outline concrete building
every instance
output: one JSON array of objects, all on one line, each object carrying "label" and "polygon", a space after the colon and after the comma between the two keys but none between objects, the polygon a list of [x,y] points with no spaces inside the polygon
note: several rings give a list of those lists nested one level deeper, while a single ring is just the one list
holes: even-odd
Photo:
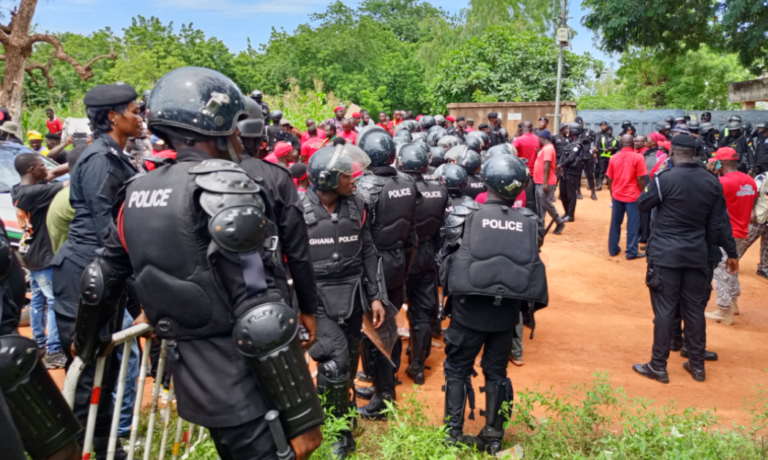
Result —
[{"label": "concrete building", "polygon": [[764,101],[768,101],[768,77],[763,77],[757,79],[732,83],[729,86],[729,103],[742,103],[742,110],[755,110],[756,102]]}]

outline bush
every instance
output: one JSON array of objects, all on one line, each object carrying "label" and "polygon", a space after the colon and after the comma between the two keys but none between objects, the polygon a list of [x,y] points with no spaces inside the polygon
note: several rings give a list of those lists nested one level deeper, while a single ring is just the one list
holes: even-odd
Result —
[{"label": "bush", "polygon": [[[305,121],[310,118],[314,119],[318,125],[323,121],[334,116],[333,109],[343,102],[331,92],[323,93],[324,83],[318,80],[314,80],[314,90],[302,91],[298,83],[293,83],[288,91],[282,94],[272,96],[264,94],[264,101],[270,106],[270,110],[281,110],[284,118],[290,121],[292,125],[303,131],[306,129]],[[344,105],[349,108],[349,101]]]}]

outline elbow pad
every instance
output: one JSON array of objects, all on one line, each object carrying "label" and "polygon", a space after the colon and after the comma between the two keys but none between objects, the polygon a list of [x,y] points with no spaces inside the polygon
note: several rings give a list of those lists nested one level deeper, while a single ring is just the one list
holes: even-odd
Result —
[{"label": "elbow pad", "polygon": [[307,364],[298,334],[299,330],[299,318],[293,310],[282,302],[270,302],[255,306],[246,311],[237,321],[234,328],[233,337],[237,350],[245,357],[263,392],[268,405],[280,413],[280,420],[287,438],[291,439],[323,423],[325,416]]},{"label": "elbow pad", "polygon": [[87,266],[80,280],[81,295],[76,319],[74,343],[76,353],[86,364],[94,361],[107,347],[111,341],[111,336],[122,322],[122,318],[118,318],[119,304],[122,299],[125,281],[114,276],[114,272],[102,258],[99,257]]}]

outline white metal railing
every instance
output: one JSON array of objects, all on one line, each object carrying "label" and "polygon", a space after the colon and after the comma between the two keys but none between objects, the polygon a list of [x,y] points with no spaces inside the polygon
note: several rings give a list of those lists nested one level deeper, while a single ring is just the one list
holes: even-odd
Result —
[{"label": "white metal railing", "polygon": [[[125,395],[126,382],[131,351],[132,340],[151,331],[152,327],[147,324],[140,324],[115,333],[112,337],[116,347],[122,345],[123,351],[108,445],[107,460],[114,460],[118,437],[118,430],[123,399]],[[96,367],[83,448],[83,460],[90,460],[106,357],[100,357],[96,362]],[[127,450],[128,460],[133,460],[136,452],[139,422],[145,385],[150,348],[148,340],[143,350],[133,412],[129,445]],[[150,456],[163,373],[167,356],[167,340],[162,340],[153,391],[143,456],[143,460],[149,460]],[[204,427],[200,427],[196,442],[192,443],[195,427],[191,422],[185,432],[183,426],[185,422],[178,418],[172,451],[172,460],[178,460],[181,445],[184,444],[184,452],[181,458],[185,460],[198,444],[206,438]],[[86,365],[76,356],[66,375],[63,392],[65,399],[70,407],[74,406],[75,395],[78,381]],[[173,378],[171,377],[167,408],[163,413],[163,430],[160,450],[158,459],[163,460],[167,451],[172,401],[174,396]]]}]

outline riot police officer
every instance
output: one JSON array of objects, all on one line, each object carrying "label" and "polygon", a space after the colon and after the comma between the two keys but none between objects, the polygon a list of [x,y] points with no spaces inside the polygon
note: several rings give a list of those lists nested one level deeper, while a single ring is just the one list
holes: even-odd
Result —
[{"label": "riot police officer", "polygon": [[756,123],[756,128],[757,130],[755,138],[755,161],[754,174],[757,175],[768,171],[768,125],[764,122]]},{"label": "riot police officer", "polygon": [[448,190],[448,199],[445,211],[445,218],[451,213],[454,207],[459,205],[466,200],[464,193],[468,184],[468,176],[465,169],[457,165],[451,164],[446,164],[439,170],[438,181]]},{"label": "riot police officer", "polygon": [[[591,192],[591,198],[594,200],[598,200],[595,191],[595,173],[596,161],[592,147],[593,143],[595,143],[596,135],[593,130],[584,128],[584,123],[582,117],[576,117],[575,122],[581,126],[581,131],[580,140],[582,144],[582,149],[583,153],[582,158],[582,168],[587,179],[588,187]],[[582,198],[579,184],[578,195],[578,199]]]},{"label": "riot police officer", "polygon": [[727,146],[733,148],[739,154],[738,171],[745,173],[751,173],[754,167],[754,159],[752,150],[748,140],[742,130],[741,121],[729,121],[727,129],[724,134],[719,143],[719,147]]},{"label": "riot police officer", "polygon": [[283,115],[282,111],[278,110],[270,112],[269,117],[272,121],[272,125],[267,125],[267,136],[268,146],[270,150],[277,141],[279,136],[282,131],[279,125],[281,118],[282,120]]},{"label": "riot police officer", "polygon": [[563,220],[573,222],[575,219],[575,214],[576,202],[580,187],[582,166],[584,153],[584,149],[582,139],[582,125],[577,122],[573,122],[568,125],[568,132],[569,142],[565,147],[560,161],[560,165],[563,171],[563,180],[560,186],[560,199],[567,217],[563,216]]},{"label": "riot police officer", "polygon": [[82,281],[83,287],[75,344],[79,356],[92,359],[105,345],[97,332],[114,309],[125,279],[133,272],[145,315],[158,337],[169,340],[169,361],[175,384],[179,417],[208,428],[221,458],[246,459],[275,456],[277,447],[264,418],[268,409],[278,410],[285,437],[289,439],[297,457],[306,459],[320,443],[324,414],[307,366],[298,333],[299,321],[307,328],[310,343],[315,339],[315,305],[301,305],[298,317],[286,303],[288,293],[280,288],[286,284],[280,243],[274,224],[266,218],[264,189],[238,165],[242,149],[235,123],[247,115],[243,96],[232,81],[214,70],[189,66],[171,71],[156,82],[148,106],[148,128],[177,151],[176,163],[164,165],[128,183],[116,222],[112,223],[103,254],[90,265]]},{"label": "riot police officer", "polygon": [[474,200],[478,195],[486,191],[486,187],[478,174],[482,163],[480,155],[475,151],[470,149],[465,146],[461,146],[456,148],[462,148],[465,150],[462,156],[458,161],[457,164],[466,170],[468,177],[468,185],[464,195]]},{"label": "riot police officer", "polygon": [[620,137],[628,133],[628,129],[633,126],[632,125],[631,121],[627,120],[623,120],[621,126],[622,130],[619,135],[618,137]]},{"label": "riot police officer", "polygon": [[[370,223],[373,240],[382,259],[384,283],[386,287],[387,303],[394,307],[394,314],[402,307],[408,263],[418,243],[416,228],[413,224],[419,195],[415,183],[410,178],[401,176],[391,165],[395,158],[395,145],[388,133],[381,128],[374,126],[366,129],[358,136],[357,144],[370,158],[371,162],[365,173],[357,179],[357,186],[370,210]],[[395,374],[399,368],[402,343],[398,337],[393,350],[391,363],[368,339],[364,339],[364,352],[373,375],[374,393],[370,403],[359,411],[363,418],[385,419],[386,400],[395,401]],[[394,315],[388,315],[386,321],[394,321]]]},{"label": "riot police officer", "polygon": [[437,180],[435,173],[438,167],[444,163],[445,159],[446,150],[440,146],[430,147],[430,154],[429,167],[428,165],[427,170],[423,175],[425,180]]},{"label": "riot police officer", "polygon": [[565,147],[569,141],[568,134],[568,123],[562,123],[559,128],[559,134],[553,135],[553,143],[555,147],[557,161],[557,165],[559,166]]},{"label": "riot police officer", "polygon": [[438,182],[426,179],[422,176],[427,169],[428,163],[428,156],[413,145],[408,145],[401,148],[396,161],[396,168],[403,174],[407,174],[416,184],[421,200],[417,205],[412,225],[416,227],[419,244],[410,264],[406,286],[406,295],[408,302],[408,315],[410,322],[410,364],[405,372],[418,385],[424,384],[425,378],[424,373],[425,361],[430,352],[432,323],[437,316],[438,305],[437,272],[435,258],[441,239],[440,232],[448,199],[448,193],[445,187]]},{"label": "riot police officer", "polygon": [[708,122],[703,122],[699,127],[699,138],[702,142],[705,149],[707,152],[708,159],[717,149],[718,141],[715,136],[716,129],[715,129],[714,125]]},{"label": "riot police officer", "polygon": [[687,126],[690,132],[690,135],[696,139],[697,145],[695,157],[702,161],[702,162],[706,163],[710,157],[712,152],[709,150],[705,141],[700,134],[701,125],[700,121],[692,120],[687,122]]},{"label": "riot police officer", "polygon": [[665,121],[660,121],[655,124],[655,130],[664,136],[667,140],[671,140],[670,131],[672,127],[673,126]]},{"label": "riot police officer", "polygon": [[[381,325],[385,313],[378,279],[379,259],[372,239],[363,199],[360,195],[353,195],[355,184],[353,175],[366,167],[370,160],[364,152],[353,144],[322,148],[310,158],[308,169],[312,188],[301,194],[305,220],[309,230],[312,258],[318,283],[319,297],[317,312],[318,340],[309,351],[312,358],[318,362],[318,392],[326,395],[325,408],[340,418],[346,416],[350,406],[350,388],[353,382],[352,373],[357,371],[364,311],[371,317],[374,327]],[[355,443],[350,430],[344,430],[334,447],[335,458],[344,458],[355,449]]]},{"label": "riot police officer", "polygon": [[[482,166],[481,175],[488,189],[488,198],[485,204],[472,208],[456,206],[445,222],[445,242],[440,252],[441,262],[445,268],[441,281],[451,309],[451,323],[445,333],[445,417],[449,432],[449,441],[475,445],[478,449],[494,454],[501,450],[505,418],[501,410],[505,402],[511,404],[513,399],[512,383],[507,376],[508,358],[523,303],[530,301],[543,305],[549,303],[545,268],[539,257],[539,248],[544,239],[536,215],[527,208],[511,208],[515,199],[530,179],[529,170],[520,158],[509,155],[495,155]],[[464,413],[468,397],[472,408],[474,397],[470,380],[476,357],[484,346],[482,365],[486,385],[480,389],[486,394],[485,424],[478,436],[463,435]],[[494,264],[492,270],[488,270],[488,263]]]},{"label": "riot police officer", "polygon": [[[601,190],[606,173],[608,169],[608,165],[613,154],[619,150],[618,141],[613,135],[612,127],[608,126],[605,131],[600,134],[597,139],[596,145],[598,156],[598,170],[596,175],[597,181],[597,191]],[[625,132],[632,124],[628,124],[627,126],[623,126]]]},{"label": "riot police officer", "polygon": [[270,120],[270,108],[268,104],[263,101],[263,94],[261,90],[253,90],[251,94],[251,99],[257,103],[261,109],[262,113],[264,117],[264,123],[269,126]]}]

